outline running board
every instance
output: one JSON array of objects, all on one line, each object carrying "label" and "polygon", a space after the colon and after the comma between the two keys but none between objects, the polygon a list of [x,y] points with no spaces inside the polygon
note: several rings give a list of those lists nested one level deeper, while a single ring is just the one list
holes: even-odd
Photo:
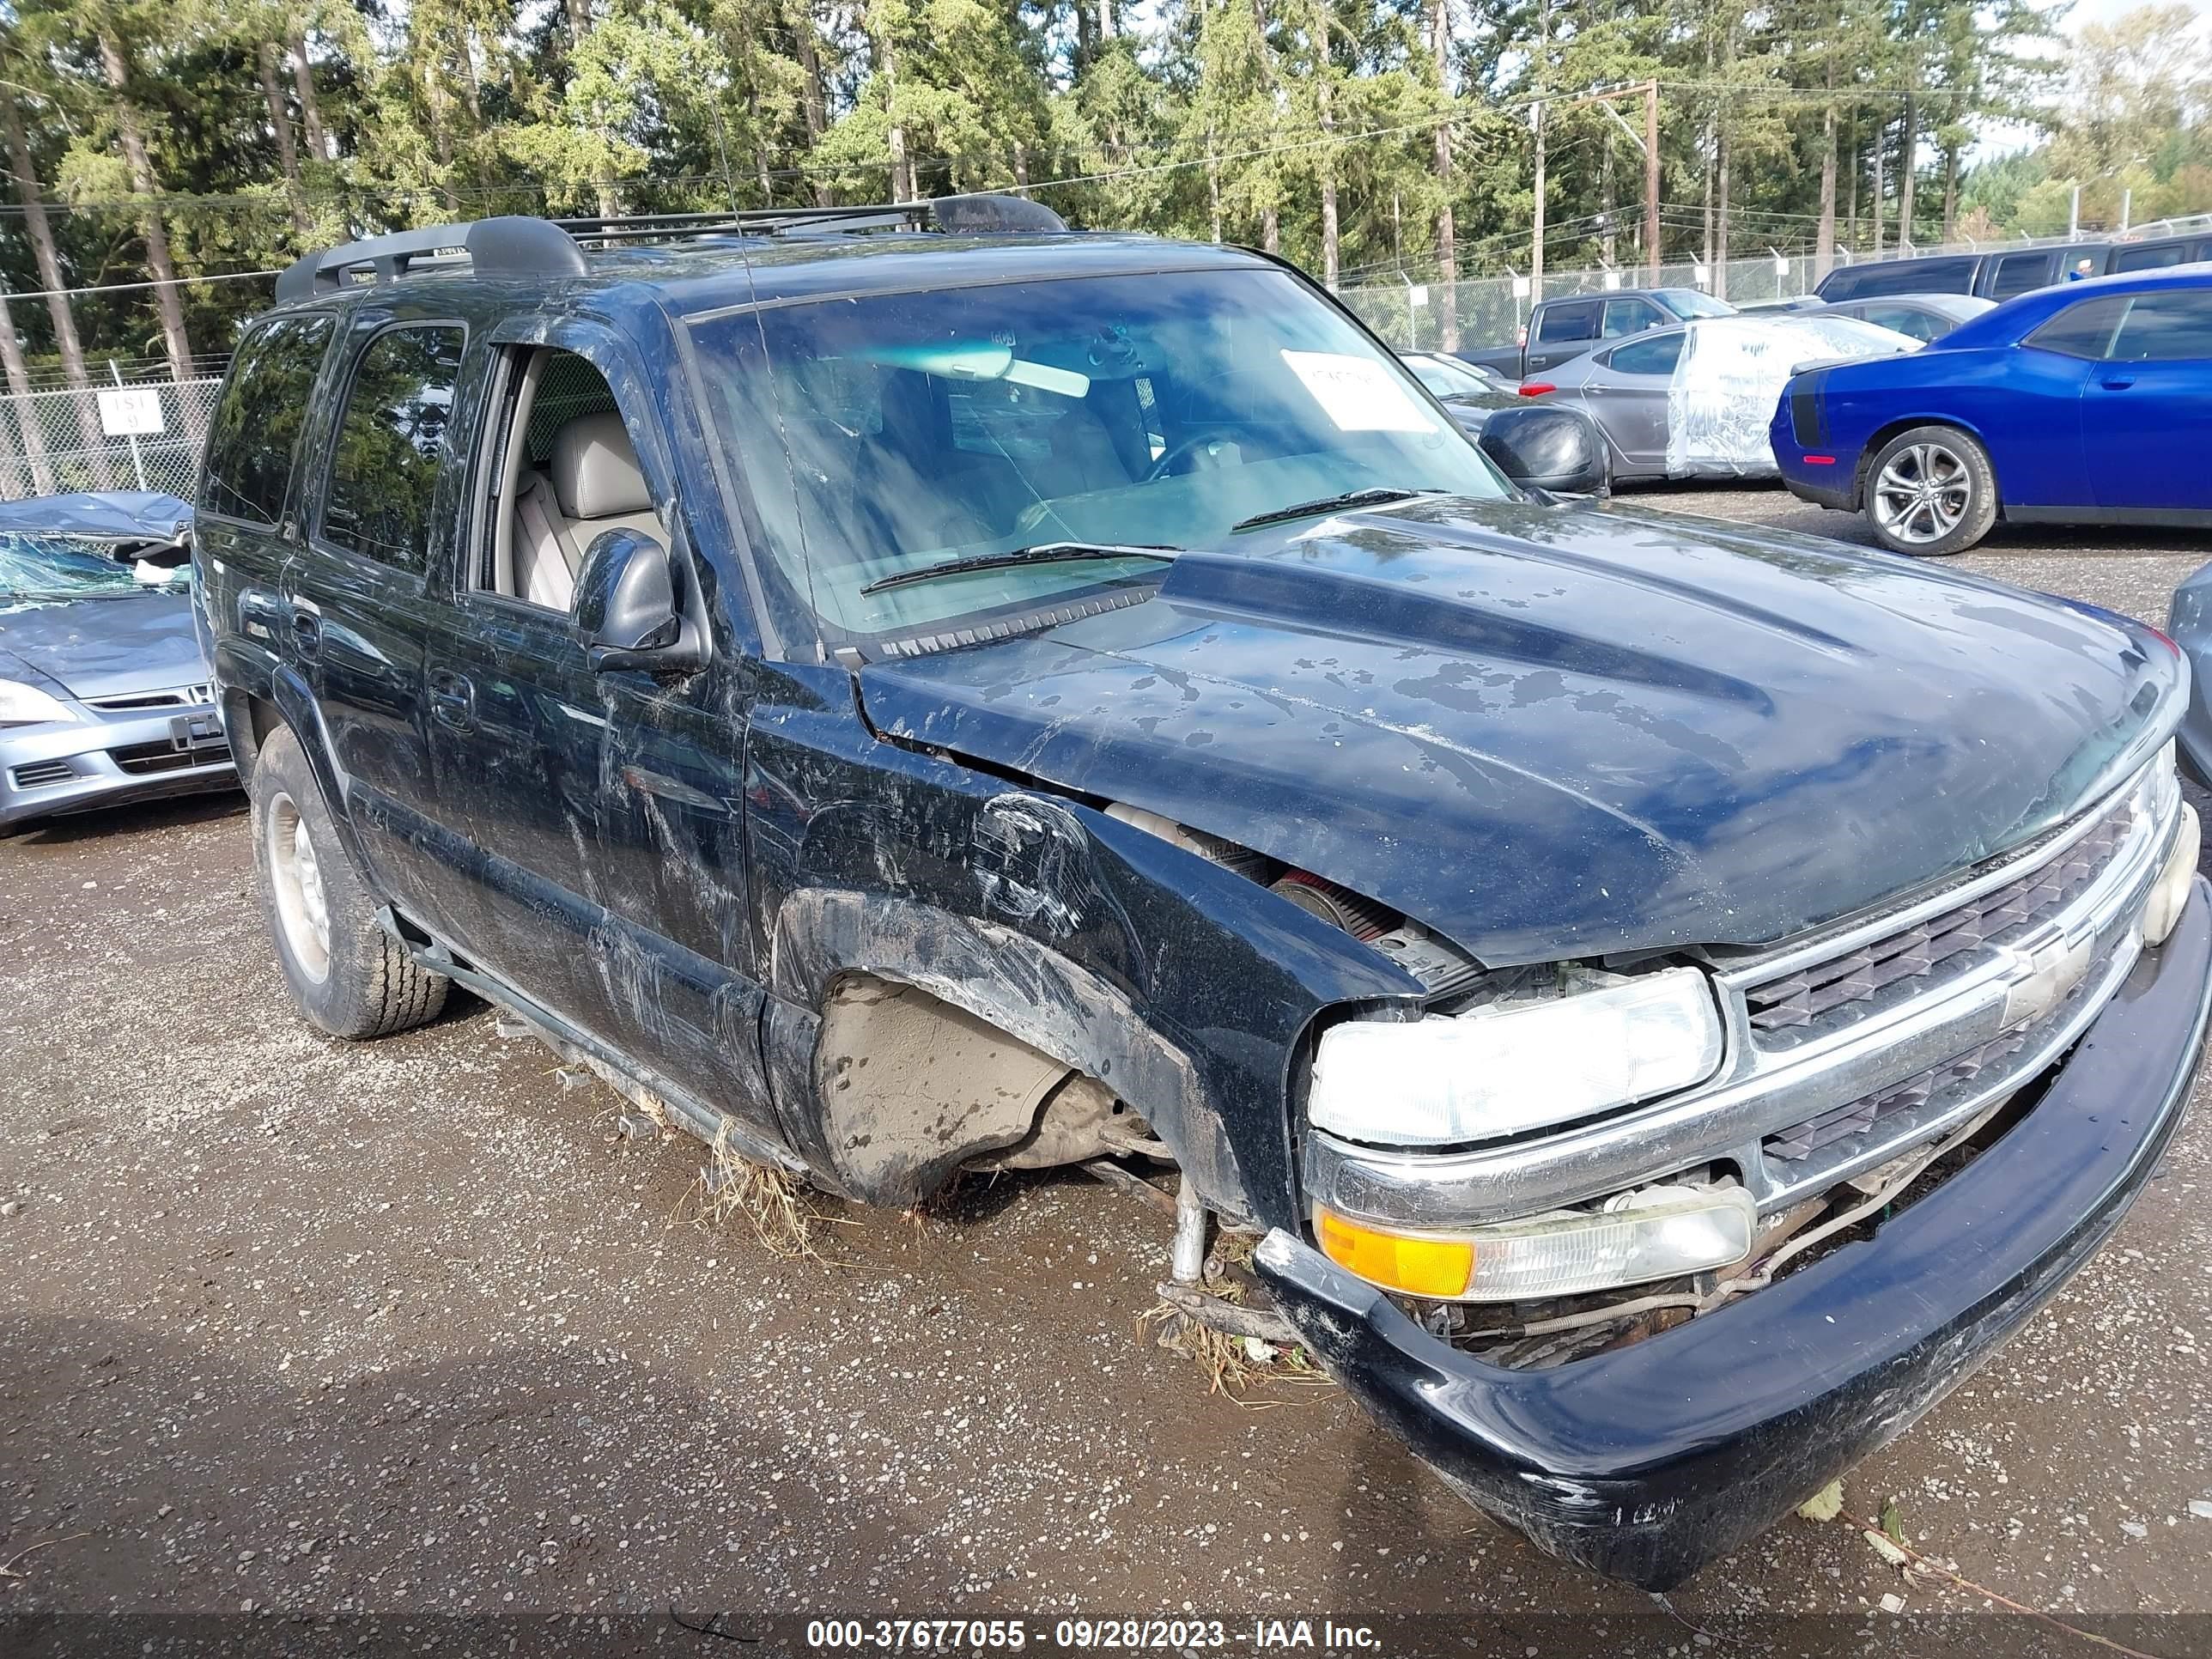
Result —
[{"label": "running board", "polygon": [[659,1114],[710,1147],[724,1146],[747,1158],[805,1178],[810,1170],[793,1153],[734,1116],[711,1107],[680,1088],[654,1075],[588,1032],[520,993],[386,904],[378,908],[375,919],[385,931],[403,945],[418,964],[457,983],[529,1028],[532,1034],[566,1061],[585,1066],[641,1109]]}]

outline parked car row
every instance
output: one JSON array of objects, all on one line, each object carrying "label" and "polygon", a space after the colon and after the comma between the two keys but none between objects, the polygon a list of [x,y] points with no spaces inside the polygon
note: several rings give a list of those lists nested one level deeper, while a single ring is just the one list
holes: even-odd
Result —
[{"label": "parked car row", "polygon": [[1792,379],[1773,412],[1769,438],[1784,483],[1796,495],[1834,509],[1862,512],[1882,544],[1898,551],[1934,556],[1958,552],[1978,543],[1997,521],[2212,526],[2212,472],[2203,463],[2212,435],[2212,268],[2189,266],[2044,288],[1984,313],[1911,356],[1814,368]]},{"label": "parked car row", "polygon": [[[2124,253],[2151,269],[2039,286],[2001,305],[1980,295],[1907,292],[1789,303],[1666,322],[1596,345],[1522,380],[1519,395],[1572,404],[1594,419],[1607,441],[1613,479],[1777,475],[1802,499],[1864,515],[1875,538],[1895,551],[1938,556],[1975,545],[1999,521],[2212,526],[2212,476],[2201,466],[2212,415],[2212,267],[2153,264],[2153,256],[2192,252],[2195,244],[2177,240],[2100,252],[2098,258]],[[1573,317],[1601,331],[1613,306],[1654,304],[1643,294],[1543,301],[1533,319],[1538,337]],[[1462,392],[1462,422],[1478,431],[1492,398]],[[2019,251],[1978,258],[2016,260]]]}]

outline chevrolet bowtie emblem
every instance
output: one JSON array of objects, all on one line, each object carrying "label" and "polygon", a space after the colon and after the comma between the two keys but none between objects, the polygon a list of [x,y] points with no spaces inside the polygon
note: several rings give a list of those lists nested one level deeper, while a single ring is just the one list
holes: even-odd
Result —
[{"label": "chevrolet bowtie emblem", "polygon": [[2093,962],[2094,939],[2085,939],[2076,941],[2058,939],[2029,952],[2014,952],[2027,970],[2008,985],[2003,1015],[2004,1028],[2008,1030],[2037,1020],[2056,1009],[2086,976]]}]

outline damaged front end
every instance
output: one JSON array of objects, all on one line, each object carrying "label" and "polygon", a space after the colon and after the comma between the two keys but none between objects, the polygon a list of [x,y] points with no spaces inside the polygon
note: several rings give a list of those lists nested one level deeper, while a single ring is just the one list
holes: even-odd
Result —
[{"label": "damaged front end", "polygon": [[1417,1024],[1340,1023],[1319,1039],[1302,1146],[1311,1240],[1278,1228],[1258,1255],[1259,1274],[1316,1356],[1458,1489],[1553,1553],[1658,1589],[1759,1532],[1850,1463],[1903,1431],[2034,1310],[2116,1223],[2180,1118],[2202,1045],[2212,944],[2194,814],[2181,802],[2169,750],[2054,831],[1939,890],[1772,949],[1506,972],[1438,1003]]}]

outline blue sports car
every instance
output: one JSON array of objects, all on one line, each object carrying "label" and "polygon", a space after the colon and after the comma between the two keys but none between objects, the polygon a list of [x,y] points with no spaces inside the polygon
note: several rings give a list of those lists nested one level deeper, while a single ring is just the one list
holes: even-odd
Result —
[{"label": "blue sports car", "polygon": [[1834,509],[1864,512],[1877,538],[1891,550],[1923,556],[1954,554],[1979,542],[1996,520],[2212,526],[2212,264],[2096,279],[2034,290],[1970,320],[1918,353],[1808,369],[1789,382],[1774,416],[1770,437],[1784,479],[1794,495]]}]

